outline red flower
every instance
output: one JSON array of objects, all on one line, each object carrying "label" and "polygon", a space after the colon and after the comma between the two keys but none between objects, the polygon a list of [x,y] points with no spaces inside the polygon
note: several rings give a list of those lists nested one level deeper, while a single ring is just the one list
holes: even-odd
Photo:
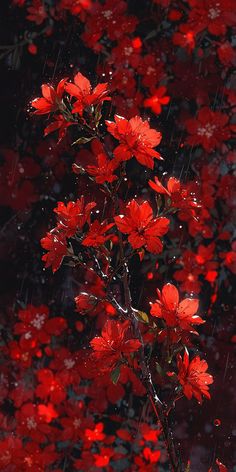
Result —
[{"label": "red flower", "polygon": [[204,322],[200,317],[196,315],[199,305],[199,301],[196,299],[186,298],[179,303],[179,294],[177,289],[173,284],[167,283],[163,288],[161,293],[157,288],[157,292],[159,299],[151,307],[151,314],[154,316],[165,320],[167,327],[177,327],[183,330],[193,332],[192,325],[196,324],[198,325],[204,323]]},{"label": "red flower", "polygon": [[[64,91],[67,78],[60,80],[57,86],[56,91],[53,86],[48,84],[44,84],[41,86],[42,92],[43,97],[34,99],[32,102],[32,106],[37,110],[33,114],[45,114],[57,111],[60,107],[62,98]],[[53,130],[46,132],[49,127],[45,129],[46,135]],[[53,125],[48,125],[51,126]]]},{"label": "red flower", "polygon": [[104,435],[103,430],[104,428],[103,423],[100,422],[95,425],[94,424],[94,429],[86,429],[85,432],[85,436],[88,441],[103,441],[105,438],[105,433]]},{"label": "red flower", "polygon": [[228,26],[234,26],[236,21],[235,8],[235,4],[234,0],[219,0],[215,1],[211,0],[189,0],[189,5],[192,9],[190,13],[188,22],[195,31],[198,32],[202,31],[207,28],[211,34],[216,35],[224,35],[226,32]]},{"label": "red flower", "polygon": [[163,247],[162,243],[159,237],[167,233],[169,224],[169,219],[164,217],[153,218],[153,211],[149,203],[146,201],[140,205],[133,199],[127,206],[126,215],[119,215],[114,218],[116,225],[121,232],[129,235],[128,240],[131,245],[134,249],[138,249],[144,247],[150,252],[155,254],[161,252]]},{"label": "red flower", "polygon": [[161,159],[160,154],[152,148],[154,148],[161,142],[161,133],[155,130],[150,128],[148,121],[144,121],[139,117],[137,116],[128,120],[115,114],[115,122],[106,121],[108,130],[114,137],[120,141],[120,143],[114,152],[115,158],[119,161],[125,161],[135,156],[139,163],[150,168],[154,168],[154,158]]},{"label": "red flower", "polygon": [[95,463],[96,467],[106,467],[109,465],[111,457],[115,454],[112,448],[104,447],[102,447],[99,454],[93,454],[94,460],[95,458]]},{"label": "red flower", "polygon": [[95,352],[96,358],[103,361],[106,366],[110,367],[116,363],[120,358],[122,354],[126,355],[136,351],[140,348],[141,344],[138,339],[126,339],[128,330],[130,326],[130,322],[126,321],[122,323],[112,320],[108,320],[103,328],[101,337],[95,337],[90,343],[92,347]]},{"label": "red flower", "polygon": [[51,370],[47,369],[40,369],[37,373],[37,377],[40,383],[36,388],[35,391],[36,394],[39,398],[46,399],[50,398],[50,401],[54,404],[58,404],[62,402],[66,398],[66,394],[63,383],[60,380],[58,376],[56,377]]},{"label": "red flower", "polygon": [[66,205],[62,202],[58,202],[57,208],[54,209],[54,211],[58,216],[59,221],[58,228],[62,229],[67,237],[71,237],[75,235],[76,231],[81,230],[86,223],[90,223],[90,218],[91,210],[96,206],[96,202],[91,202],[85,205],[84,197],[83,196],[75,202],[71,201]]},{"label": "red flower", "polygon": [[106,100],[110,100],[110,96],[109,98],[108,95],[107,83],[99,84],[92,90],[90,81],[79,72],[75,75],[74,80],[74,84],[68,82],[65,87],[66,92],[77,99],[73,106],[72,112],[75,113],[83,114],[83,110],[88,107],[93,105],[97,105],[101,103]]},{"label": "red flower", "polygon": [[52,266],[53,272],[57,271],[61,264],[64,257],[67,253],[67,244],[65,234],[64,234],[55,228],[47,233],[45,237],[41,239],[41,244],[44,249],[48,250],[48,253],[42,256],[42,260],[46,262],[46,268]]},{"label": "red flower", "polygon": [[114,223],[106,224],[105,224],[104,220],[101,224],[98,220],[95,220],[91,225],[89,230],[85,238],[82,243],[85,247],[86,246],[98,247],[104,244],[107,240],[111,238],[112,235],[105,235],[105,233],[111,229],[114,225]]},{"label": "red flower", "polygon": [[33,0],[32,2],[32,6],[29,6],[27,9],[28,14],[26,18],[30,21],[35,22],[36,25],[41,25],[47,17],[47,12],[46,14],[45,8],[42,1],[40,0]]},{"label": "red flower", "polygon": [[97,183],[102,184],[106,182],[110,183],[116,180],[117,180],[117,176],[112,174],[114,173],[113,172],[116,167],[114,160],[112,161],[108,160],[107,156],[104,154],[98,154],[97,157],[97,166],[89,165],[85,168],[89,174],[89,175],[94,176]]},{"label": "red flower", "polygon": [[201,360],[199,356],[197,356],[189,363],[189,354],[187,350],[186,350],[182,359],[180,355],[178,355],[177,364],[179,372],[178,373],[178,377],[179,381],[183,388],[183,392],[186,397],[190,400],[193,396],[197,399],[199,403],[202,403],[202,395],[210,399],[209,389],[208,385],[213,383],[213,377],[206,372],[208,365],[205,360]]},{"label": "red flower", "polygon": [[190,30],[190,28],[188,24],[181,24],[178,31],[173,34],[173,44],[176,45],[180,46],[187,49],[188,52],[191,53],[195,46],[195,32]]},{"label": "red flower", "polygon": [[71,121],[67,121],[61,114],[53,117],[54,119],[54,121],[49,124],[44,130],[44,136],[46,136],[51,133],[57,130],[58,130],[59,134],[58,133],[59,140],[58,138],[58,143],[65,137],[67,128],[72,125],[77,123]]},{"label": "red flower", "polygon": [[37,307],[29,305],[25,309],[19,311],[18,316],[20,318],[21,322],[15,324],[14,331],[17,334],[21,334],[21,345],[27,348],[33,348],[39,343],[45,344],[50,342],[52,335],[59,335],[66,327],[66,322],[64,318],[60,317],[55,317],[48,319],[49,314],[49,310],[47,306],[42,305]]},{"label": "red flower", "polygon": [[50,421],[45,421],[45,415],[40,415],[38,407],[32,403],[26,403],[21,406],[20,410],[16,412],[17,426],[17,433],[23,437],[29,437],[33,440],[40,443],[45,441],[47,436],[51,431],[50,425],[46,424],[49,423],[52,419],[57,417],[58,415],[55,410],[51,417]]},{"label": "red flower", "polygon": [[158,114],[160,114],[162,110],[162,105],[166,105],[170,102],[170,97],[165,95],[166,91],[167,90],[165,86],[160,86],[159,88],[154,90],[153,94],[151,97],[144,100],[144,107],[147,107],[152,109],[153,113]]},{"label": "red flower", "polygon": [[207,107],[202,107],[198,113],[197,118],[193,118],[186,121],[186,129],[190,135],[187,139],[187,143],[193,146],[201,145],[208,152],[212,152],[213,150],[221,145],[223,141],[227,140],[231,135],[229,128],[227,127],[228,119],[228,115],[222,113],[217,111],[215,112],[211,110]]}]

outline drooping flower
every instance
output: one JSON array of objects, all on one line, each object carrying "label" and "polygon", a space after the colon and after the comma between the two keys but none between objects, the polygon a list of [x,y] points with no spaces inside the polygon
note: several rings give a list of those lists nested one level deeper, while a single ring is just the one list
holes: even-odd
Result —
[{"label": "drooping flower", "polygon": [[177,289],[173,284],[167,283],[160,292],[157,288],[158,299],[155,303],[151,305],[151,314],[154,316],[165,320],[167,326],[173,328],[177,327],[185,331],[194,332],[192,325],[198,325],[204,323],[204,322],[196,313],[198,309],[199,305],[198,299],[186,298],[180,302],[179,299],[179,293]]},{"label": "drooping flower", "polygon": [[208,364],[205,360],[201,360],[199,356],[194,357],[191,362],[189,359],[189,354],[187,349],[184,354],[183,358],[179,354],[177,359],[178,373],[178,380],[182,386],[184,395],[190,400],[193,396],[197,399],[199,403],[202,403],[202,395],[209,399],[210,397],[209,389],[208,385],[213,383],[213,377],[207,373]]},{"label": "drooping flower", "polygon": [[64,233],[55,228],[47,233],[45,237],[41,239],[41,246],[49,252],[42,256],[42,260],[46,262],[46,268],[52,266],[53,272],[57,271],[61,264],[64,257],[67,253],[67,245],[66,238]]},{"label": "drooping flower", "polygon": [[153,218],[153,211],[149,203],[146,201],[139,205],[134,199],[126,206],[126,215],[119,215],[114,218],[116,225],[121,232],[128,235],[128,241],[135,250],[144,247],[150,252],[155,254],[161,252],[163,247],[160,237],[167,233],[169,225],[169,219],[165,217],[161,217]]},{"label": "drooping flower", "polygon": [[70,95],[76,98],[76,102],[73,104],[72,113],[78,113],[82,115],[84,110],[88,107],[93,105],[97,105],[102,103],[106,100],[110,100],[110,97],[108,95],[108,84],[106,83],[99,84],[92,90],[90,81],[79,72],[74,76],[74,83],[67,83],[65,87],[66,92]]},{"label": "drooping flower", "polygon": [[127,120],[121,116],[115,115],[115,122],[106,121],[108,131],[121,143],[115,148],[114,155],[118,162],[125,161],[133,157],[134,156],[140,164],[144,165],[152,169],[154,166],[154,158],[161,159],[161,157],[159,153],[152,148],[156,147],[160,142],[162,137],[160,132],[150,128],[148,121],[144,121],[138,116]]}]

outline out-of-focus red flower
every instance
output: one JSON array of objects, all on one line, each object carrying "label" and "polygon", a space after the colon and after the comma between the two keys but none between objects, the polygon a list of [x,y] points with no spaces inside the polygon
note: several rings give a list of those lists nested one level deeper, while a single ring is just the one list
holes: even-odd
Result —
[{"label": "out-of-focus red flower", "polygon": [[173,34],[173,44],[175,45],[183,47],[181,48],[186,48],[189,53],[191,53],[195,46],[196,39],[195,41],[195,39],[196,33],[190,29],[192,28],[187,24],[181,24],[178,31]]},{"label": "out-of-focus red flower", "polygon": [[170,96],[165,95],[167,90],[165,86],[160,86],[160,87],[154,90],[152,95],[151,97],[144,100],[144,107],[151,108],[152,112],[156,114],[160,114],[162,110],[162,106],[168,104],[170,100]]},{"label": "out-of-focus red flower", "polygon": [[52,266],[52,270],[53,272],[57,271],[61,264],[64,257],[67,253],[67,245],[66,238],[64,233],[54,228],[54,229],[47,233],[45,237],[41,239],[41,246],[49,252],[42,256],[42,260],[46,262],[46,268]]},{"label": "out-of-focus red flower", "polygon": [[190,400],[194,396],[200,404],[202,401],[202,395],[210,399],[209,389],[208,385],[213,383],[213,377],[207,373],[208,364],[205,360],[201,360],[199,356],[194,357],[191,362],[189,359],[189,354],[187,349],[184,354],[183,359],[180,354],[177,359],[178,373],[178,380],[182,386],[184,395]]},{"label": "out-of-focus red flower", "polygon": [[[33,113],[40,115],[45,114],[56,111],[60,108],[63,94],[65,88],[65,84],[68,79],[66,78],[60,81],[55,89],[52,85],[48,84],[44,84],[41,86],[42,92],[43,97],[34,99],[31,104],[37,110]],[[52,130],[45,133],[47,134],[55,129],[51,129]],[[51,126],[53,125],[48,125]]]},{"label": "out-of-focus red flower", "polygon": [[141,344],[138,339],[128,339],[128,331],[131,323],[127,321],[120,323],[114,320],[108,320],[104,326],[102,332],[102,336],[94,338],[90,343],[92,347],[95,352],[95,357],[100,360],[101,360],[109,367],[115,364],[120,358],[122,354],[126,355],[136,351],[140,348]]},{"label": "out-of-focus red flower", "polygon": [[33,0],[32,3],[32,5],[27,8],[27,10],[28,14],[26,18],[30,21],[34,22],[37,25],[41,25],[47,17],[47,15],[44,4],[43,3],[41,0]]},{"label": "out-of-focus red flower", "polygon": [[186,298],[180,302],[179,299],[179,293],[177,289],[173,284],[167,283],[163,288],[161,292],[157,288],[157,292],[159,299],[155,303],[151,305],[151,314],[156,317],[164,319],[168,327],[178,327],[182,329],[190,332],[194,332],[192,325],[199,325],[205,322],[196,314],[199,306],[199,301],[196,299]]},{"label": "out-of-focus red flower", "polygon": [[197,118],[192,118],[186,121],[186,128],[189,134],[187,139],[187,143],[193,146],[201,145],[207,152],[212,152],[216,148],[220,146],[224,141],[230,138],[231,134],[229,127],[227,125],[229,118],[227,114],[222,113],[218,111],[213,111],[207,107],[202,107],[198,113]]},{"label": "out-of-focus red flower", "polygon": [[54,209],[54,212],[57,214],[59,222],[58,223],[58,228],[62,229],[64,234],[68,237],[71,237],[75,235],[76,231],[81,230],[86,223],[90,223],[91,210],[96,206],[96,202],[90,202],[86,205],[83,195],[81,199],[77,199],[77,202],[69,201],[67,205],[62,202],[58,202],[57,208]]},{"label": "out-of-focus red flower", "polygon": [[45,344],[50,342],[52,335],[58,335],[66,328],[67,324],[65,319],[61,317],[53,317],[49,319],[49,310],[47,306],[41,305],[37,307],[32,305],[28,305],[25,309],[19,311],[18,315],[20,322],[16,323],[14,327],[14,332],[21,335],[21,345],[30,348],[34,348],[38,344],[42,343]]},{"label": "out-of-focus red flower", "polygon": [[217,2],[210,0],[189,0],[189,5],[191,9],[189,16],[188,22],[197,34],[207,28],[211,34],[218,36],[219,35],[223,35],[227,32],[227,27],[235,25],[236,19],[234,5],[235,7],[234,0],[217,0]]},{"label": "out-of-focus red flower", "polygon": [[156,254],[161,252],[163,247],[160,237],[167,233],[169,225],[169,219],[164,217],[153,218],[153,211],[149,203],[146,201],[139,205],[134,199],[126,207],[126,214],[117,216],[114,219],[119,230],[123,233],[128,234],[128,241],[134,249],[138,249],[144,246],[148,251]]},{"label": "out-of-focus red flower", "polygon": [[150,128],[148,121],[144,121],[138,116],[127,120],[121,116],[115,115],[115,122],[106,121],[108,131],[121,143],[116,148],[114,152],[115,157],[119,162],[127,160],[134,156],[138,161],[140,163],[150,168],[154,168],[154,158],[161,159],[161,157],[159,153],[152,148],[156,147],[160,142],[162,137],[160,132]]},{"label": "out-of-focus red flower", "polygon": [[104,428],[103,423],[100,422],[95,425],[94,424],[94,428],[88,429],[85,430],[85,436],[88,441],[103,441],[105,437],[105,433],[104,435],[103,430]]},{"label": "out-of-focus red flower", "polygon": [[111,457],[114,455],[114,452],[112,448],[104,447],[102,447],[99,454],[94,454],[95,463],[96,467],[105,467],[109,465]]},{"label": "out-of-focus red flower", "polygon": [[49,369],[41,369],[37,371],[37,377],[39,382],[40,382],[37,386],[35,390],[36,396],[42,399],[46,400],[50,399],[53,404],[58,404],[62,402],[66,397],[66,393],[65,388],[59,377],[53,374],[53,372]]},{"label": "out-of-focus red flower", "polygon": [[66,92],[77,99],[73,105],[72,112],[75,113],[83,114],[83,110],[90,106],[95,105],[101,104],[106,100],[110,100],[110,97],[108,95],[108,84],[106,83],[99,84],[92,90],[90,81],[79,72],[74,76],[74,83],[67,83],[65,87]]}]

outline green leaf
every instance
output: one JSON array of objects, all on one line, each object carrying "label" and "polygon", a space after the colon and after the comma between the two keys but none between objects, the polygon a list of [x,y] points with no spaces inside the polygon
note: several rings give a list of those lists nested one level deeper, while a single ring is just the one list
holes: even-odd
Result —
[{"label": "green leaf", "polygon": [[94,139],[93,135],[92,137],[83,137],[79,138],[71,144],[73,145],[71,146],[85,144],[89,142],[93,139]]},{"label": "green leaf", "polygon": [[113,384],[116,385],[119,379],[120,375],[120,368],[119,366],[115,368],[111,373],[111,379]]},{"label": "green leaf", "polygon": [[149,318],[146,312],[145,312],[138,310],[137,313],[139,320],[144,323],[148,324],[149,322]]}]

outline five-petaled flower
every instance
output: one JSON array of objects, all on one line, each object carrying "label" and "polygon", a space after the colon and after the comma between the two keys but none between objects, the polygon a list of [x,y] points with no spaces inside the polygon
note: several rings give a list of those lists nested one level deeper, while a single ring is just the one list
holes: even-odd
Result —
[{"label": "five-petaled flower", "polygon": [[152,96],[144,100],[144,107],[146,107],[151,108],[152,112],[158,115],[160,114],[162,110],[162,106],[168,104],[170,100],[170,96],[165,95],[167,90],[165,86],[160,86],[160,87],[154,90]]},{"label": "five-petaled flower", "polygon": [[189,354],[186,349],[182,359],[180,353],[177,360],[178,372],[178,380],[182,386],[184,395],[190,400],[193,397],[195,397],[199,403],[202,403],[202,395],[210,399],[209,389],[208,385],[213,383],[213,377],[206,372],[208,368],[208,364],[205,360],[201,360],[199,356],[194,357],[191,362],[189,359]]},{"label": "five-petaled flower", "polygon": [[123,233],[128,234],[128,241],[135,250],[143,247],[152,253],[156,254],[161,252],[163,247],[160,237],[165,235],[167,233],[169,225],[169,219],[165,217],[161,217],[153,218],[153,211],[149,203],[145,201],[139,205],[134,199],[126,207],[126,214],[114,217],[114,219],[118,229]]},{"label": "five-petaled flower", "polygon": [[148,121],[144,121],[138,116],[134,117],[129,120],[127,120],[123,117],[116,115],[114,116],[115,122],[106,121],[108,131],[121,143],[115,148],[114,153],[115,159],[119,162],[128,160],[134,156],[140,164],[144,165],[152,169],[154,166],[154,158],[161,159],[161,157],[159,153],[152,148],[156,147],[160,142],[162,137],[160,132],[150,128]]}]

